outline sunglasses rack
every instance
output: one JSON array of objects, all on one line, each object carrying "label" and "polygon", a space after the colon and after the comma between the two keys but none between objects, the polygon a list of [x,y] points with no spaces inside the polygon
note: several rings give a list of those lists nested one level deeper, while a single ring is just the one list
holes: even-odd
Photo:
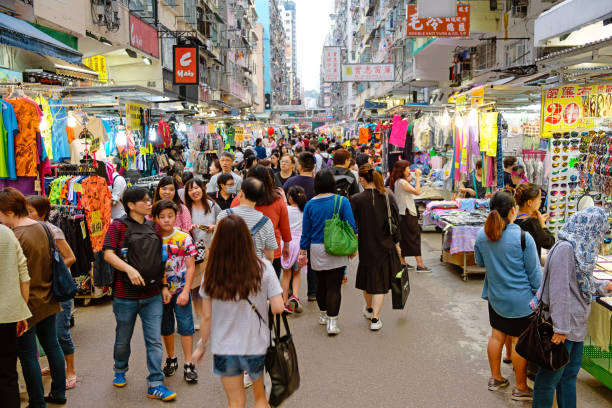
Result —
[{"label": "sunglasses rack", "polygon": [[555,234],[559,232],[566,219],[575,213],[578,201],[582,195],[582,190],[580,184],[580,172],[576,166],[581,161],[580,146],[580,138],[578,132],[561,132],[553,134],[553,138],[549,142],[549,146],[548,153],[551,159],[551,169],[548,178],[547,212],[549,216],[547,223],[549,230]]}]

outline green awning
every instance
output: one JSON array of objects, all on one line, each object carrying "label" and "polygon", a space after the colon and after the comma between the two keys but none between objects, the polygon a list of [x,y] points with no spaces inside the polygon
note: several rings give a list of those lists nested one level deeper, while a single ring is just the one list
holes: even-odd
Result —
[{"label": "green awning", "polygon": [[66,33],[47,27],[37,24],[29,22],[29,24],[33,26],[39,30],[47,34],[55,39],[76,50],[78,49],[78,38],[70,34]]}]

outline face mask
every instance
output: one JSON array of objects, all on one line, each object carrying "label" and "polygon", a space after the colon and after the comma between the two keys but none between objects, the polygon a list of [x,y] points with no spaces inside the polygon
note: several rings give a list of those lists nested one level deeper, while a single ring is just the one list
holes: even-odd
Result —
[{"label": "face mask", "polygon": [[229,194],[236,194],[236,187],[234,186],[230,186],[232,187],[226,187],[226,192]]}]

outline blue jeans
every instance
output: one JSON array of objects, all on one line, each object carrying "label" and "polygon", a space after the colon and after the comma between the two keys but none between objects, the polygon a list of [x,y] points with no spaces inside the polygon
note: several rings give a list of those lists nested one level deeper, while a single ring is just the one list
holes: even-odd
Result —
[{"label": "blue jeans", "polygon": [[246,371],[252,380],[256,380],[263,375],[266,355],[219,355],[215,354],[213,357],[213,372],[216,376],[223,377],[230,377],[241,376]]},{"label": "blue jeans", "polygon": [[163,352],[161,338],[161,329],[163,309],[163,304],[161,294],[147,298],[136,300],[113,298],[113,310],[116,320],[116,334],[114,348],[114,373],[124,373],[128,371],[128,366],[131,349],[130,344],[137,315],[141,320],[147,355],[147,366],[149,373],[147,379],[149,388],[163,384],[164,375],[161,369]]},{"label": "blue jeans", "polygon": [[533,408],[547,408],[552,407],[555,389],[557,393],[557,403],[559,408],[576,408],[576,379],[581,366],[584,342],[574,342],[566,340],[565,345],[570,357],[569,363],[564,368],[554,371],[544,368],[540,368],[536,377],[533,393]]},{"label": "blue jeans", "polygon": [[191,294],[188,303],[184,306],[177,305],[177,299],[180,293],[177,294],[173,295],[169,303],[163,305],[163,315],[161,332],[163,336],[169,336],[174,334],[175,330],[175,315],[176,317],[176,325],[179,335],[184,336],[190,336],[195,334],[192,307]]},{"label": "blue jeans", "polygon": [[74,354],[75,350],[73,342],[70,331],[70,323],[72,304],[72,300],[68,300],[60,303],[63,311],[56,315],[56,329],[59,343],[65,356],[68,355]]},{"label": "blue jeans", "polygon": [[47,407],[44,398],[44,390],[38,356],[38,351],[36,341],[37,336],[48,359],[52,381],[51,388],[51,394],[61,399],[65,397],[66,376],[65,367],[64,356],[57,339],[56,324],[56,316],[52,315],[44,319],[33,326],[18,339],[18,355],[20,360],[29,398],[29,408]]}]

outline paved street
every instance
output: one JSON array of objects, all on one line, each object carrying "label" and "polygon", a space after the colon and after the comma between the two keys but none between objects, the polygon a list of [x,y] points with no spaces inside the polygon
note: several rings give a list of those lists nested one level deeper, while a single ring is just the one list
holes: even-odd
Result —
[{"label": "paved street", "polygon": [[[405,311],[392,311],[389,298],[385,302],[382,318],[385,327],[379,332],[371,332],[361,313],[362,296],[354,287],[354,272],[344,288],[340,319],[341,335],[330,339],[316,321],[316,303],[308,304],[304,313],[289,318],[300,360],[301,388],[285,406],[296,408],[307,407],[512,407],[531,405],[511,401],[510,394],[514,380],[510,366],[503,367],[504,375],[510,378],[511,386],[498,392],[491,392],[486,389],[489,372],[486,354],[486,346],[489,330],[486,303],[479,298],[483,280],[476,277],[467,282],[461,281],[458,269],[440,264],[440,241],[438,233],[424,233],[423,250],[426,264],[434,268],[432,274],[411,274],[412,290]],[[128,386],[118,390],[112,386],[112,354],[114,323],[110,300],[86,307],[78,307],[73,335],[76,345],[76,364],[79,383],[77,388],[68,392],[68,407],[160,407],[164,403],[146,399],[144,344],[139,323],[132,343],[131,369],[128,374]],[[197,385],[187,385],[182,378],[182,372],[165,383],[179,395],[172,405],[190,407],[224,407],[225,398],[220,382],[211,374],[211,356],[207,355],[205,362],[199,369],[201,379]],[[612,407],[612,392],[586,373],[582,371],[578,378],[579,408]],[[301,294],[305,298],[305,286]]]}]

